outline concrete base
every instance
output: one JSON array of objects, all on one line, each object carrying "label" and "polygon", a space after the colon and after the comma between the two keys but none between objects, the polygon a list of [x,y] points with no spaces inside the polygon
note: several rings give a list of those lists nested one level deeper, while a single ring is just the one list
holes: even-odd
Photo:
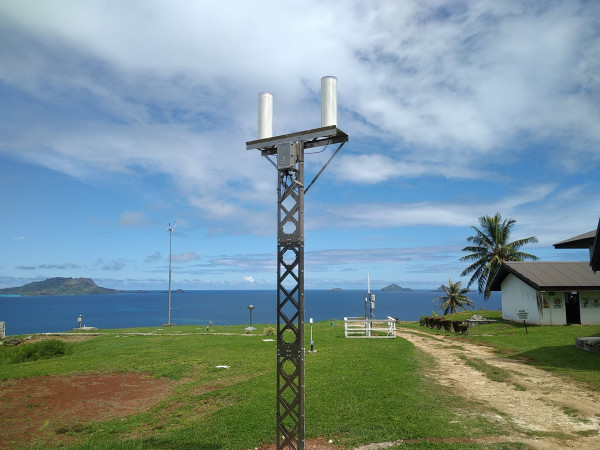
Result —
[{"label": "concrete base", "polygon": [[600,354],[600,337],[580,337],[576,339],[576,347],[583,350],[594,353]]},{"label": "concrete base", "polygon": [[469,327],[486,324],[496,323],[498,321],[489,319],[477,320],[469,319],[465,322],[467,322]]}]

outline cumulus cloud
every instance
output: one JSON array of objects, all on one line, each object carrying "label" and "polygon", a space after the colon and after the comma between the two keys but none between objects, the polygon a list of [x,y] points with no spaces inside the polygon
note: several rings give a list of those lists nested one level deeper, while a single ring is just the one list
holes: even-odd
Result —
[{"label": "cumulus cloud", "polygon": [[[83,180],[105,180],[108,176],[168,179],[169,191],[205,228],[208,236],[274,234],[275,169],[254,151],[245,151],[245,142],[256,138],[257,92],[268,90],[274,94],[274,134],[284,134],[320,126],[319,78],[327,73],[338,76],[338,124],[351,138],[320,181],[333,180],[325,189],[312,188],[306,229],[393,229],[412,226],[469,227],[482,215],[500,213],[517,218],[525,235],[536,235],[544,244],[555,242],[596,224],[598,181],[593,178],[599,167],[600,74],[600,9],[585,1],[557,2],[422,2],[417,0],[377,2],[352,0],[340,5],[314,0],[284,2],[269,0],[256,4],[219,0],[177,4],[80,1],[0,4],[1,54],[0,79],[7,108],[0,108],[0,155],[50,168]],[[202,270],[229,270],[236,273],[275,268],[273,254],[209,256]],[[122,212],[117,222],[124,227],[147,227],[152,209]],[[307,157],[307,173],[329,157],[331,146],[323,154]],[[173,260],[183,263],[201,259],[195,252],[174,255]],[[116,271],[126,263],[116,259],[98,264]],[[271,26],[248,29],[248,23],[262,23],[267,15]],[[145,262],[158,262],[162,255],[156,251]],[[199,28],[196,18],[211,17]],[[38,268],[25,262],[23,271]]]},{"label": "cumulus cloud", "polygon": [[[50,119],[27,121],[27,138],[19,130],[26,125],[13,119],[2,132],[5,143],[17,143],[20,156],[78,176],[88,176],[97,169],[126,172],[135,166],[172,175],[192,204],[216,219],[231,220],[250,196],[261,205],[268,196],[268,166],[242,147],[256,134],[256,93],[266,89],[274,92],[276,113],[275,134],[313,128],[319,124],[319,79],[325,72],[338,75],[340,124],[357,140],[375,138],[403,157],[375,155],[366,149],[354,149],[342,162],[346,179],[378,184],[395,177],[449,174],[442,161],[452,160],[453,176],[477,177],[482,157],[495,159],[500,147],[504,158],[518,158],[524,142],[554,142],[555,147],[545,150],[572,171],[582,170],[581,160],[600,160],[589,144],[600,140],[598,126],[598,36],[592,31],[600,13],[577,2],[546,3],[535,6],[490,1],[439,5],[417,2],[348,3],[342,10],[317,1],[235,5],[239,12],[234,18],[222,1],[181,5],[148,4],[142,8],[125,3],[73,2],[67,7],[61,3],[38,4],[36,8],[24,8],[14,3],[3,4],[3,24],[11,30],[2,48],[5,60],[0,79],[50,106],[61,105],[67,91],[71,102],[97,106],[90,114],[70,118],[68,127]],[[143,212],[127,212],[119,219],[122,226],[144,226],[148,220]],[[273,26],[247,32],[246,23],[261,23],[267,10]],[[296,61],[312,61],[305,71],[297,72]],[[190,17],[212,17],[202,28]],[[276,56],[278,70],[264,73]],[[319,33],[305,33],[306,25],[319,28]],[[230,189],[242,182],[249,189]],[[23,60],[24,49],[31,57]]]},{"label": "cumulus cloud", "polygon": [[243,280],[251,284],[254,284],[255,282],[254,278],[251,276],[242,276]]}]

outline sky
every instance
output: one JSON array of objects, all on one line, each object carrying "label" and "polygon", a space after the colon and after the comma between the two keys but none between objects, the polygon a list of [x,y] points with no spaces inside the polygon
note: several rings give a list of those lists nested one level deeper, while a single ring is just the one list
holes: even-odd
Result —
[{"label": "sky", "polygon": [[[122,289],[167,289],[170,236],[172,240],[172,285],[174,289],[276,289],[277,170],[256,150],[246,151],[246,142],[257,139],[258,92],[273,93],[275,136],[320,127],[320,78],[337,76],[338,127],[350,138],[305,196],[305,288],[310,289],[366,289],[367,273],[375,290],[392,283],[415,289],[434,289],[450,280],[468,282],[461,274],[468,264],[459,260],[479,217],[497,214],[517,220],[511,239],[535,236],[539,242],[523,248],[543,260],[587,260],[587,250],[555,250],[552,244],[597,228],[600,209],[600,2],[592,1],[293,1],[57,1],[0,0],[0,287],[16,286],[52,277],[90,277],[101,286]],[[306,180],[312,179],[335,150],[331,145],[321,153],[306,155]],[[177,222],[171,237],[165,227]]]}]

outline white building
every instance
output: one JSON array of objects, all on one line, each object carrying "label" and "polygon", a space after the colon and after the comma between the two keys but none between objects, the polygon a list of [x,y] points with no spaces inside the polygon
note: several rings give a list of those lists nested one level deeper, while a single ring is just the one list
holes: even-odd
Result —
[{"label": "white building", "polygon": [[595,273],[590,270],[588,262],[557,262],[521,261],[521,262],[504,262],[492,282],[491,291],[501,291],[503,319],[518,321],[517,311],[527,310],[527,323],[539,325],[564,325],[569,324],[600,325],[600,273]]}]

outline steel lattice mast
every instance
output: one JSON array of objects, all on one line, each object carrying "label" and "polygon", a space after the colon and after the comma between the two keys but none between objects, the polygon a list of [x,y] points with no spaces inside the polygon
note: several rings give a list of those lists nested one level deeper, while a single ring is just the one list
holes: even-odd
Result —
[{"label": "steel lattice mast", "polygon": [[[304,195],[348,139],[348,135],[332,125],[296,133],[271,137],[272,124],[261,122],[261,111],[272,115],[272,103],[262,107],[259,102],[259,140],[246,142],[246,150],[257,149],[277,168],[278,181],[277,196],[277,353],[277,448],[304,449],[305,422],[304,409],[304,359],[305,355],[304,332]],[[305,189],[304,183],[304,161],[305,149],[323,146],[330,144],[340,144],[327,162]],[[322,122],[337,121],[336,113],[331,120],[331,92],[327,92],[328,98],[324,95],[328,110],[322,114]],[[266,98],[272,102],[272,95],[261,92],[258,99]],[[276,164],[268,157],[276,155]],[[333,104],[337,107],[334,92]],[[329,84],[333,77],[326,77]]]}]

